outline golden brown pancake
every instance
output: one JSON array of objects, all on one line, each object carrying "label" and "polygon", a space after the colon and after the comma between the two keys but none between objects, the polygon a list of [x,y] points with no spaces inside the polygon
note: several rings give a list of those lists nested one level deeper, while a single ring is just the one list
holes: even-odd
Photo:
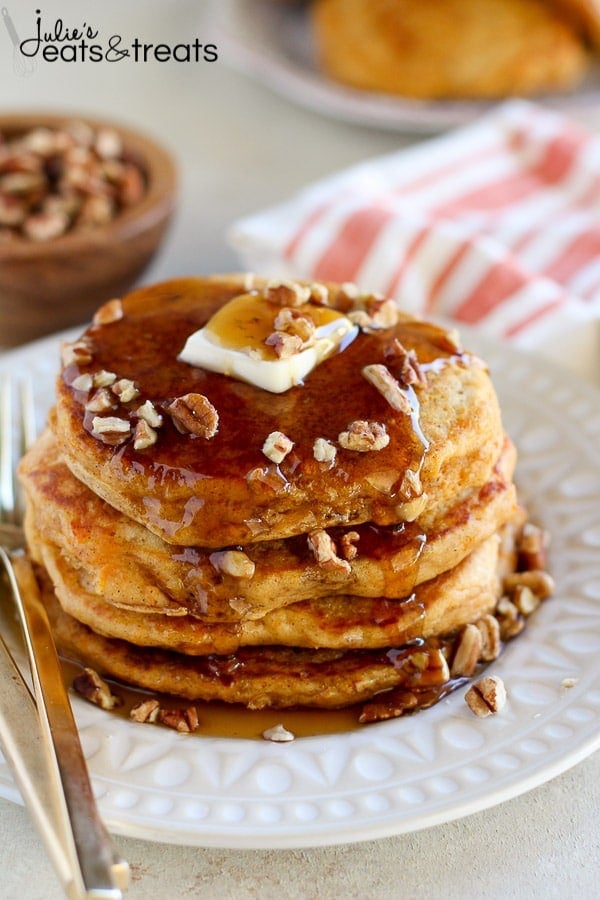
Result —
[{"label": "golden brown pancake", "polygon": [[313,31],[317,48],[317,58],[324,71],[334,79],[357,88],[404,95],[417,98],[495,98],[569,89],[582,77],[587,65],[586,49],[576,30],[560,8],[542,0],[378,0],[315,0],[311,7]]},{"label": "golden brown pancake", "polygon": [[[364,331],[343,350],[316,366],[302,384],[278,394],[184,363],[177,358],[189,335],[204,325],[211,314],[228,300],[246,291],[241,277],[178,280],[134,292],[122,299],[123,316],[117,321],[91,327],[83,336],[90,353],[85,362],[64,365],[57,387],[57,406],[50,423],[70,471],[96,494],[171,544],[219,548],[282,538],[326,528],[371,522],[386,525],[416,519],[428,503],[441,504],[482,487],[490,478],[504,441],[498,402],[486,367],[478,357],[459,349],[444,330],[402,314],[397,325]],[[85,410],[91,392],[75,389],[81,375],[99,375],[106,370],[135,384],[136,399],[114,404],[109,416],[136,423],[140,406],[150,400],[165,419],[155,445],[136,451],[132,437],[113,447],[91,434],[96,414]],[[405,358],[395,353],[398,346],[415,353],[426,383],[407,387],[414,412],[400,412],[362,375],[364,366],[383,365],[398,379]],[[218,414],[218,431],[208,439],[180,433],[166,409],[189,393],[205,396]],[[389,435],[388,446],[366,452],[342,448],[339,436],[365,420]],[[291,439],[294,447],[281,463],[271,462],[262,451],[266,439],[275,430]],[[334,463],[316,460],[313,446],[318,439],[326,439],[338,448]],[[350,302],[342,289],[330,288],[329,306],[347,309]],[[258,292],[265,283],[257,279],[254,289]]]},{"label": "golden brown pancake", "polygon": [[[357,555],[349,561],[348,573],[320,567],[311,552],[305,535],[284,540],[251,544],[241,548],[256,567],[251,578],[238,578],[219,571],[220,551],[171,546],[97,497],[73,476],[61,458],[52,434],[47,430],[21,464],[21,477],[29,498],[26,526],[29,545],[36,559],[42,561],[47,540],[60,552],[68,565],[77,570],[82,589],[106,598],[106,602],[124,609],[179,615],[191,614],[206,621],[232,622],[260,618],[271,610],[304,600],[341,595],[399,598],[408,595],[413,587],[453,568],[477,546],[511,519],[515,511],[515,489],[512,480],[516,451],[508,439],[490,480],[483,487],[435,517],[426,509],[417,522],[399,526],[377,527],[368,523],[355,527]],[[346,529],[329,532],[339,547]]]},{"label": "golden brown pancake", "polygon": [[400,646],[416,638],[450,634],[494,609],[499,596],[498,563],[498,538],[494,536],[487,539],[456,567],[417,587],[411,595],[403,599],[368,598],[341,596],[302,601],[271,611],[260,619],[252,619],[237,623],[206,623],[192,616],[169,616],[158,612],[124,610],[89,592],[55,546],[49,540],[42,544],[43,563],[53,582],[58,600],[65,611],[97,633],[126,640],[136,645],[169,649],[188,655],[229,654],[244,646],[280,645],[311,648],[344,649],[359,647],[366,649]]}]

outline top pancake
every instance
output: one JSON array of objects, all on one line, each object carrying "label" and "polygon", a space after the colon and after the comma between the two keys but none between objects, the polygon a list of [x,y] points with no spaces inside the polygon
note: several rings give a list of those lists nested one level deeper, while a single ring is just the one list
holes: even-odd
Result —
[{"label": "top pancake", "polygon": [[[124,296],[121,318],[91,326],[83,336],[84,355],[68,351],[57,386],[57,403],[50,420],[64,459],[72,472],[99,496],[170,543],[219,547],[283,538],[332,526],[373,522],[382,525],[415,520],[426,506],[466,495],[487,482],[504,443],[498,403],[487,369],[479,358],[460,349],[446,331],[402,314],[396,325],[361,332],[351,344],[316,367],[301,384],[277,395],[234,379],[192,366],[177,359],[189,335],[201,327],[222,304],[249,289],[246,276],[178,279]],[[91,434],[93,415],[84,408],[91,394],[72,385],[79,375],[105,372],[133,381],[138,393],[131,401],[113,399],[116,408],[103,413],[137,422],[139,406],[149,399],[164,419],[155,445],[136,450],[131,439],[112,447]],[[395,339],[408,351],[414,350],[426,383],[408,386],[413,413],[398,412],[362,374],[365,365],[385,364],[395,378],[402,360],[394,352]],[[204,394],[219,414],[218,431],[209,439],[179,432],[167,411],[169,403],[189,393]],[[362,452],[341,448],[337,437],[357,420],[383,425],[390,439],[384,449]],[[294,447],[280,464],[270,461],[262,451],[266,437],[274,431],[284,432]],[[317,437],[335,444],[337,452],[334,462],[318,462],[313,449]],[[329,305],[346,311],[352,303],[346,291],[329,285]],[[260,290],[266,283],[254,278],[253,289]]]}]

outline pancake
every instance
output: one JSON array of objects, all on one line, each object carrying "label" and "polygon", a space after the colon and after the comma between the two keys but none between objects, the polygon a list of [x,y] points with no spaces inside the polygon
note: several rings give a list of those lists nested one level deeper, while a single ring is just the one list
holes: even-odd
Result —
[{"label": "pancake", "polygon": [[[239,548],[255,567],[251,578],[237,578],[219,569],[222,551],[171,546],[96,496],[73,476],[61,457],[52,434],[47,430],[23,461],[20,475],[28,496],[26,527],[29,545],[36,561],[43,561],[47,541],[63,556],[66,564],[76,570],[83,589],[122,609],[179,616],[191,615],[206,621],[232,622],[260,618],[270,611],[303,600],[342,595],[395,598],[407,596],[415,586],[453,568],[484,540],[497,532],[516,512],[515,490],[512,477],[515,461],[515,450],[508,438],[490,479],[482,488],[437,515],[426,509],[417,522],[401,526],[377,527],[368,523],[354,528],[356,556],[348,561],[348,573],[319,566],[309,548],[306,535],[279,541],[256,543]],[[341,547],[347,529],[329,530],[336,546]]]},{"label": "pancake", "polygon": [[339,649],[358,647],[366,649],[400,646],[416,638],[425,638],[451,633],[494,609],[499,596],[498,561],[499,539],[495,535],[485,541],[455,568],[419,586],[405,599],[365,598],[342,596],[302,601],[274,610],[259,619],[252,619],[239,623],[207,623],[190,616],[167,616],[157,611],[153,613],[124,610],[89,592],[55,546],[48,540],[43,545],[43,563],[52,580],[58,600],[65,611],[98,634],[122,639],[141,646],[165,648],[187,655],[230,654],[245,646],[279,645],[297,647]]},{"label": "pancake", "polygon": [[585,6],[575,0],[560,0],[560,5],[537,0],[357,0],[315,0],[311,7],[312,28],[317,50],[317,61],[325,73],[336,80],[360,89],[397,94],[423,99],[450,98],[495,98],[569,89],[581,79],[587,67],[588,57],[583,41],[563,6]]},{"label": "pancake", "polygon": [[[326,528],[371,522],[380,526],[415,520],[427,505],[442,505],[482,487],[489,479],[504,442],[499,406],[487,368],[478,357],[458,348],[451,333],[401,313],[396,324],[362,330],[358,338],[314,368],[302,383],[279,395],[177,359],[186,341],[223,303],[247,291],[247,281],[240,277],[175,280],[124,296],[119,319],[90,327],[80,341],[66,351],[67,359],[57,383],[57,404],[50,423],[65,463],[93,492],[167,542],[179,545],[219,548],[284,538]],[[117,419],[127,428],[139,421],[140,407],[150,401],[164,419],[153,446],[136,450],[131,437],[113,446],[92,433],[97,414],[86,409],[91,391],[78,389],[83,375],[100,380],[106,370],[136,387],[134,400],[118,400],[112,392],[109,421]],[[174,402],[191,395],[206,397],[218,415],[218,429],[207,438],[181,433],[169,412]],[[422,379],[402,390],[409,409],[400,411],[362,374],[366,366],[383,366],[399,382],[413,353]],[[366,444],[371,450],[342,446],[342,439],[362,424],[386,438],[386,446]],[[294,446],[281,462],[271,462],[263,451],[267,436],[282,432]],[[370,300],[350,298],[344,289],[319,286],[319,299],[326,290],[330,308],[348,310]],[[316,459],[315,442],[321,440],[337,451],[334,461]],[[265,281],[253,281],[255,295],[266,290]]]}]

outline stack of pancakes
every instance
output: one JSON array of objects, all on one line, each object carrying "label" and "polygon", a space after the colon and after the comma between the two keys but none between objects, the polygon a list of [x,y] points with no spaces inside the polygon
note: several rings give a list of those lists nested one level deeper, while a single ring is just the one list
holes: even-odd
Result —
[{"label": "stack of pancakes", "polygon": [[[521,521],[512,479],[516,452],[503,430],[497,399],[484,361],[461,348],[453,334],[399,312],[391,302],[355,291],[350,286],[271,284],[249,275],[178,280],[139,290],[102,308],[81,339],[63,348],[63,364],[47,429],[21,463],[21,476],[27,495],[26,530],[31,554],[50,586],[48,605],[62,652],[126,683],[192,700],[221,700],[254,708],[305,706],[331,708],[366,702],[391,710],[429,705],[452,686],[452,649],[462,629],[494,611],[500,592],[500,566],[510,564],[511,538]],[[273,304],[273,317],[288,307],[307,316],[318,305],[341,310],[361,326],[355,339],[316,366],[301,383],[279,394],[183,361],[178,357],[189,335],[201,328],[223,304],[244,293]],[[284,443],[283,456],[271,450],[274,436]]]}]

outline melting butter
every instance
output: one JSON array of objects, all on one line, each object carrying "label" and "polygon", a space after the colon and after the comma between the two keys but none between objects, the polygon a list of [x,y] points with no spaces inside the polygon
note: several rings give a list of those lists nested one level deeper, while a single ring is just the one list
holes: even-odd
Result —
[{"label": "melting butter", "polygon": [[275,350],[265,342],[275,330],[274,322],[280,308],[256,293],[247,293],[234,298],[218,310],[204,327],[189,336],[178,358],[186,363],[236,378],[273,393],[281,393],[302,382],[314,367],[333,354],[342,350],[357,336],[358,328],[343,314],[327,307],[307,303],[295,308],[296,312],[311,319],[315,326],[314,335],[309,344],[290,356],[279,358]]}]

